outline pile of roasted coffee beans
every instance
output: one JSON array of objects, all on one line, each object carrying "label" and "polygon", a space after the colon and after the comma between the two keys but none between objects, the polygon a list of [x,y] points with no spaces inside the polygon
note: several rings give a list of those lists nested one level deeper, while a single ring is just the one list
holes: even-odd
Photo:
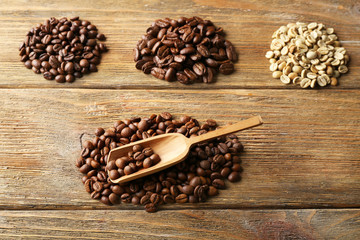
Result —
[{"label": "pile of roasted coffee beans", "polygon": [[191,84],[198,81],[208,83],[212,82],[215,75],[218,71],[223,74],[231,74],[234,70],[233,62],[237,61],[238,57],[232,43],[224,39],[224,32],[221,27],[217,28],[210,20],[204,20],[199,17],[194,17],[188,18],[182,17],[177,20],[167,18],[156,20],[146,31],[146,33],[138,43],[133,52],[136,64],[136,68],[147,74],[151,74],[157,78],[168,81],[172,81],[176,80],[184,84]]},{"label": "pile of roasted coffee beans", "polygon": [[154,153],[153,149],[149,147],[145,148],[138,144],[134,145],[132,151],[129,151],[127,155],[119,158],[114,161],[107,162],[106,168],[109,172],[110,179],[114,180],[119,178],[125,175],[129,175],[140,170],[144,168],[148,168],[155,165],[161,161],[159,154]]},{"label": "pile of roasted coffee beans", "polygon": [[166,112],[159,115],[154,114],[149,117],[141,118],[137,117],[121,121],[117,121],[114,126],[106,130],[99,128],[95,131],[95,136],[93,140],[84,142],[81,154],[75,164],[84,175],[82,179],[86,190],[93,199],[97,199],[108,205],[119,204],[120,202],[144,205],[147,212],[155,212],[159,205],[168,203],[205,202],[209,196],[214,196],[218,194],[218,189],[226,189],[226,179],[232,182],[239,181],[242,169],[239,155],[243,148],[236,135],[231,134],[226,137],[220,137],[215,140],[199,144],[192,148],[186,160],[172,167],[158,173],[120,185],[112,183],[107,175],[108,165],[107,158],[111,149],[133,142],[153,136],[169,133],[180,133],[188,137],[197,136],[216,129],[217,125],[214,120],[207,120],[205,124],[200,124],[197,120],[188,116],[183,116],[179,120],[173,119],[171,114]]},{"label": "pile of roasted coffee beans", "polygon": [[57,19],[53,17],[44,22],[44,24],[40,24],[33,28],[28,32],[24,41],[19,48],[21,59],[27,69],[31,69],[37,74],[42,73],[45,79],[50,80],[54,80],[59,83],[72,82],[77,78],[81,78],[85,74],[97,71],[97,66],[101,60],[101,54],[107,50],[106,46],[102,43],[98,43],[97,40],[105,40],[104,34],[99,34],[96,26],[85,20],[80,20],[78,16],[69,20],[66,18]]}]

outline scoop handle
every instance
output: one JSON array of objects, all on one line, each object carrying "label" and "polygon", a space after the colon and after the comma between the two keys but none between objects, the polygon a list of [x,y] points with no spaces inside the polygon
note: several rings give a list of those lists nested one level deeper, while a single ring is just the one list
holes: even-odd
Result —
[{"label": "scoop handle", "polygon": [[250,118],[231,125],[226,126],[210,132],[195,137],[191,137],[189,140],[191,145],[202,142],[206,141],[225,135],[243,130],[260,125],[263,123],[262,119],[259,115],[254,117]]}]

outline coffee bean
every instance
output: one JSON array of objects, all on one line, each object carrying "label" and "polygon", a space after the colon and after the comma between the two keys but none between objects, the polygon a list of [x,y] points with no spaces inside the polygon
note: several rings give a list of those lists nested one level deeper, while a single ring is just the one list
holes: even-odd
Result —
[{"label": "coffee bean", "polygon": [[193,193],[194,189],[195,188],[191,185],[186,185],[182,187],[182,191],[184,194],[191,195]]},{"label": "coffee bean", "polygon": [[191,186],[195,187],[201,184],[201,179],[199,177],[195,177],[191,179],[190,184]]},{"label": "coffee bean", "polygon": [[145,205],[145,208],[146,212],[152,213],[157,211],[157,207],[156,205],[152,203],[149,203]]},{"label": "coffee bean", "polygon": [[119,172],[115,169],[113,169],[109,171],[109,175],[110,179],[114,180],[119,178],[120,176]]},{"label": "coffee bean", "polygon": [[65,76],[66,83],[67,82],[69,82],[70,83],[75,81],[75,79],[74,75],[69,74]]},{"label": "coffee bean", "polygon": [[44,76],[45,79],[49,80],[53,80],[54,79],[53,75],[49,72],[44,72],[43,76]]},{"label": "coffee bean", "polygon": [[98,182],[93,183],[93,185],[92,186],[94,191],[101,192],[103,189],[103,184],[102,183],[97,181]]},{"label": "coffee bean", "polygon": [[114,204],[119,204],[120,202],[120,198],[117,194],[113,193],[111,193],[108,198],[109,198],[109,200],[112,204],[116,205]]},{"label": "coffee bean", "polygon": [[182,194],[178,195],[175,199],[176,203],[186,203],[188,200],[188,196],[185,194]]},{"label": "coffee bean", "polygon": [[[27,36],[20,49],[21,61],[25,62],[25,66],[32,69],[35,73],[44,73],[44,78],[48,80],[55,79],[58,83],[68,82],[72,82],[77,78],[82,77],[82,73],[88,73],[97,71],[96,65],[100,63],[100,59],[101,53],[107,50],[105,45],[101,43],[98,44],[96,38],[100,40],[105,40],[105,36],[98,33],[95,25],[78,25],[79,20],[69,20],[65,18],[60,19],[52,18],[30,30],[31,35]],[[87,63],[82,60],[89,60]],[[57,76],[62,74],[62,78]]]},{"label": "coffee bean", "polygon": [[212,181],[212,185],[218,189],[225,189],[225,184],[223,180],[219,179],[215,179]]},{"label": "coffee bean", "polygon": [[152,160],[150,158],[146,158],[143,163],[143,167],[146,168],[148,168],[152,166]]},{"label": "coffee bean", "polygon": [[228,75],[234,72],[234,66],[233,64],[229,62],[230,63],[224,63],[220,65],[219,69],[220,73],[225,74],[223,75]]},{"label": "coffee bean", "polygon": [[155,77],[160,79],[163,80],[165,79],[165,74],[166,74],[165,70],[164,70],[161,68],[155,67],[151,69],[151,74]]},{"label": "coffee bean", "polygon": [[213,186],[209,186],[208,193],[209,196],[214,196],[218,195],[218,189],[217,188]]},{"label": "coffee bean", "polygon": [[106,196],[102,196],[100,200],[100,201],[106,205],[111,205],[111,203],[108,197]]},{"label": "coffee bean", "polygon": [[165,76],[165,80],[169,82],[175,80],[175,76],[176,72],[174,68],[172,67],[170,67],[166,72]]},{"label": "coffee bean", "polygon": [[85,190],[89,193],[91,193],[93,189],[92,187],[93,185],[93,180],[89,179],[87,179],[84,184]]},{"label": "coffee bean", "polygon": [[228,175],[228,180],[231,182],[235,182],[240,180],[240,176],[239,172],[235,172],[235,171],[229,174],[231,175]]}]

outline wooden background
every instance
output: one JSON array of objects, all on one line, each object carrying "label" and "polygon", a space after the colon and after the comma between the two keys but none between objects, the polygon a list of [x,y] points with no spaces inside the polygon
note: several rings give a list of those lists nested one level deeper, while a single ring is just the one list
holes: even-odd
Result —
[{"label": "wooden background", "polygon": [[[360,2],[356,0],[330,1],[238,1],[234,0],[154,1],[81,1],[67,0],[50,2],[42,0],[23,1],[1,0],[0,5],[0,231],[0,239],[131,239],[307,239],[360,239]],[[224,125],[260,113],[266,124],[239,134],[246,151],[242,156],[244,169],[242,181],[234,184],[206,203],[196,204],[175,204],[163,206],[158,213],[148,214],[141,207],[125,204],[109,207],[91,199],[84,189],[74,162],[80,151],[80,141],[91,138],[95,127],[109,127],[116,120],[134,116],[146,116],[167,111],[177,116],[184,114],[190,115],[202,121],[212,117]],[[222,26],[240,54],[235,73],[229,76],[219,75],[215,84],[197,84],[189,86],[158,80],[135,69],[132,57],[132,49],[153,20],[166,17],[175,18],[194,15],[212,20],[217,26]],[[60,84],[46,80],[27,69],[19,61],[18,48],[28,29],[52,16],[78,16],[94,23],[107,37],[108,52],[104,56],[98,72],[84,77],[71,84]],[[272,32],[282,25],[296,21],[321,22],[334,28],[351,57],[350,72],[339,79],[340,85],[317,90],[307,90],[282,85],[280,81],[272,79],[269,64],[264,55],[269,48]]]}]

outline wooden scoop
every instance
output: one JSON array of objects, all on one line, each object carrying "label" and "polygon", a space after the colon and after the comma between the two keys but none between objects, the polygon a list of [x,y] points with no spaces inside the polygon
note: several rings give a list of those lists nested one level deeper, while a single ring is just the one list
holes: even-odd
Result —
[{"label": "wooden scoop", "polygon": [[199,136],[188,138],[179,133],[164,134],[131,143],[111,150],[109,154],[108,161],[116,160],[120,157],[127,155],[128,152],[132,151],[132,146],[139,144],[145,148],[147,147],[151,147],[155,153],[159,155],[162,160],[157,164],[148,168],[143,168],[138,171],[128,175],[125,175],[117,179],[111,181],[114,183],[123,183],[143,177],[160,171],[179,163],[185,159],[189,153],[190,148],[195,144],[213,139],[225,135],[259,125],[263,123],[260,115],[231,125],[225,126],[218,129]]}]

